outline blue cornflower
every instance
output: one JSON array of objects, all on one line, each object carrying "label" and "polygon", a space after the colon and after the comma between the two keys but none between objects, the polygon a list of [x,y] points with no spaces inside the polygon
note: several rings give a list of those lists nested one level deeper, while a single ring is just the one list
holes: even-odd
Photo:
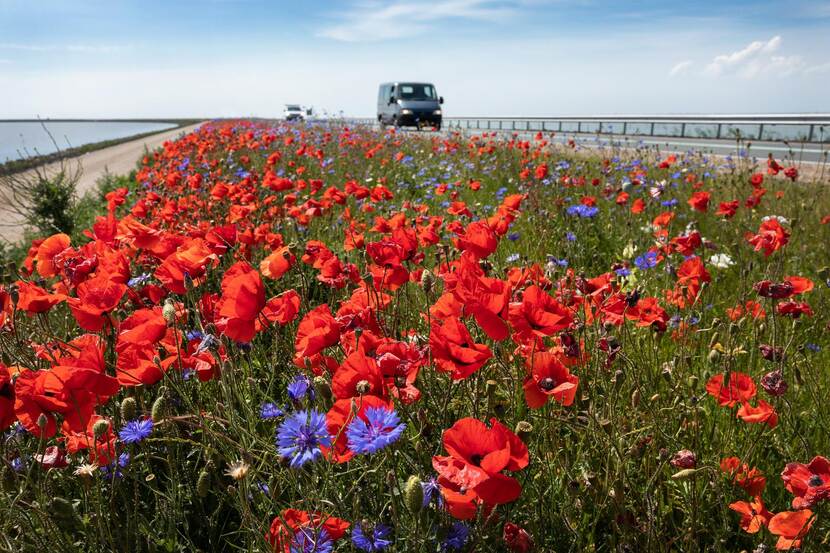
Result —
[{"label": "blue cornflower", "polygon": [[577,240],[577,238],[575,234],[571,232],[567,232],[566,235],[566,240],[570,242],[573,242]]},{"label": "blue cornflower", "polygon": [[293,535],[289,547],[290,553],[330,553],[333,549],[333,542],[330,536],[326,530],[322,527],[316,534],[314,528],[303,527],[296,530]]},{"label": "blue cornflower", "polygon": [[197,340],[201,340],[204,336],[204,335],[200,330],[196,329],[194,329],[187,331],[186,338],[188,341]]},{"label": "blue cornflower", "polygon": [[284,413],[283,410],[278,407],[273,403],[269,402],[261,404],[260,411],[260,418],[265,419],[270,419],[282,417]]},{"label": "blue cornflower", "polygon": [[577,204],[569,207],[566,209],[567,214],[572,216],[576,215],[583,218],[591,218],[595,216],[598,212],[599,208],[595,206],[589,206],[581,204]]},{"label": "blue cornflower", "polygon": [[665,200],[661,202],[661,206],[666,207],[672,207],[678,204],[678,200],[676,199],[668,199],[670,200]]},{"label": "blue cornflower", "polygon": [[508,263],[513,263],[519,260],[521,256],[517,253],[512,253],[514,254],[509,254],[504,260]]},{"label": "blue cornflower", "polygon": [[143,273],[143,274],[130,278],[127,283],[128,287],[133,288],[143,284],[148,281],[152,276],[148,273]]},{"label": "blue cornflower", "polygon": [[623,267],[623,268],[616,269],[615,272],[618,276],[622,277],[626,277],[630,275],[631,271],[627,268]]},{"label": "blue cornflower", "polygon": [[150,417],[145,419],[139,419],[127,422],[121,429],[119,433],[119,437],[123,443],[139,443],[149,436],[153,430],[153,421]]},{"label": "blue cornflower", "polygon": [[517,241],[520,237],[520,233],[518,232],[514,232],[507,235],[507,238],[512,241]]},{"label": "blue cornflower", "polygon": [[426,481],[421,483],[423,495],[423,507],[426,507],[436,497],[439,501],[439,505],[442,498],[440,491],[440,485],[435,477],[431,477]]},{"label": "blue cornflower", "polygon": [[351,540],[355,547],[363,551],[370,552],[374,552],[381,551],[391,545],[392,541],[386,538],[391,534],[391,528],[382,524],[375,524],[370,533],[368,528],[364,528],[364,523],[356,523],[352,532]]},{"label": "blue cornflower", "polygon": [[288,385],[287,390],[289,397],[293,402],[298,402],[303,399],[307,395],[309,395],[310,399],[314,400],[314,394],[309,377],[303,374],[297,374],[294,378],[292,382]]},{"label": "blue cornflower", "polygon": [[649,269],[657,265],[657,257],[658,257],[656,252],[649,251],[642,255],[635,258],[634,262],[637,267],[642,270]]},{"label": "blue cornflower", "polygon": [[459,550],[465,546],[469,536],[469,528],[464,524],[456,521],[450,529],[441,546],[442,551]]},{"label": "blue cornflower", "polygon": [[298,468],[310,461],[314,461],[321,455],[320,446],[330,446],[332,442],[326,426],[326,416],[315,410],[297,412],[286,418],[277,431],[277,446],[279,454],[289,460],[289,465],[293,468]]},{"label": "blue cornflower", "polygon": [[400,422],[400,418],[394,410],[381,407],[371,407],[366,410],[366,421],[356,416],[349,425],[346,431],[350,449],[357,454],[372,454],[387,447],[399,439],[407,425]]},{"label": "blue cornflower", "polygon": [[816,353],[821,351],[821,347],[819,345],[812,343],[808,343],[804,346],[808,349]]},{"label": "blue cornflower", "polygon": [[121,469],[127,467],[130,462],[130,454],[125,452],[119,455],[117,460],[107,465],[101,466],[100,469],[105,479],[110,480],[123,477]]},{"label": "blue cornflower", "polygon": [[201,339],[201,340],[196,349],[196,353],[201,353],[208,350],[216,348],[219,344],[219,340],[214,335],[210,334],[204,334]]}]

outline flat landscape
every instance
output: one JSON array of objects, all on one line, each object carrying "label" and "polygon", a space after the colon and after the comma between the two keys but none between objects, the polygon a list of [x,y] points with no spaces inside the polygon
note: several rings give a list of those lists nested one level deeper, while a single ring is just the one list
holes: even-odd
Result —
[{"label": "flat landscape", "polygon": [[0,471],[0,551],[404,551],[617,552],[827,550],[830,546],[830,414],[825,407],[830,388],[830,193],[814,171],[787,160],[666,152],[652,148],[590,149],[544,132],[522,136],[445,132],[406,132],[356,124],[234,120],[210,122],[172,132],[83,157],[85,179],[103,171],[135,174],[102,191],[97,216],[87,232],[41,234],[6,273],[0,289]]}]

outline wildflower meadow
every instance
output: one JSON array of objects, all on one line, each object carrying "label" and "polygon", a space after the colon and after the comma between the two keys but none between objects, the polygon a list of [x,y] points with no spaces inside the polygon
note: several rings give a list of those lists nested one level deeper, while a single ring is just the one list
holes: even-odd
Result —
[{"label": "wildflower meadow", "polygon": [[752,149],[734,157],[664,153],[644,147],[588,149],[547,136],[408,132],[338,122],[290,124],[264,121],[215,121],[143,157],[130,184],[108,192],[98,217],[81,239],[58,233],[34,240],[22,262],[6,267],[0,294],[0,550],[20,552],[145,552],[271,551],[283,553],[374,552],[608,552],[830,550],[830,293],[830,193],[825,183],[811,182],[793,158],[753,157]]}]

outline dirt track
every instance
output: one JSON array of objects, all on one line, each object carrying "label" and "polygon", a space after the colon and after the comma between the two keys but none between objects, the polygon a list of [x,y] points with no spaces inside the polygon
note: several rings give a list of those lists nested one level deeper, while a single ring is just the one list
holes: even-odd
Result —
[{"label": "dirt track", "polygon": [[[97,180],[107,172],[114,174],[125,174],[134,169],[138,160],[143,156],[145,149],[152,150],[161,146],[165,141],[177,138],[181,134],[192,131],[203,123],[174,129],[88,153],[71,159],[71,163],[80,162],[82,173],[77,186],[77,193],[79,197],[84,195],[87,191],[94,189]],[[13,243],[20,239],[23,234],[23,224],[12,214],[0,209],[0,240]],[[46,168],[56,167],[58,163],[54,163]]]}]

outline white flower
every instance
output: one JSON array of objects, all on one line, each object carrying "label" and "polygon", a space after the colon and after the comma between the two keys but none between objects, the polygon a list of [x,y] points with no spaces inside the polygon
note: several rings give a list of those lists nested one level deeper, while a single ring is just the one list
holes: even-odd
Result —
[{"label": "white flower", "polygon": [[244,478],[247,474],[249,470],[250,466],[242,460],[238,460],[233,463],[231,463],[225,473],[228,477],[229,476],[235,480],[240,480]]},{"label": "white flower", "polygon": [[709,264],[719,269],[725,269],[736,264],[733,260],[729,255],[725,254],[713,254],[709,259]]},{"label": "white flower", "polygon": [[633,243],[629,242],[622,252],[623,258],[629,259],[633,257],[637,251],[637,248]]},{"label": "white flower", "polygon": [[97,464],[87,463],[86,464],[82,464],[74,471],[74,475],[86,478],[91,478],[96,472],[98,468]]}]

